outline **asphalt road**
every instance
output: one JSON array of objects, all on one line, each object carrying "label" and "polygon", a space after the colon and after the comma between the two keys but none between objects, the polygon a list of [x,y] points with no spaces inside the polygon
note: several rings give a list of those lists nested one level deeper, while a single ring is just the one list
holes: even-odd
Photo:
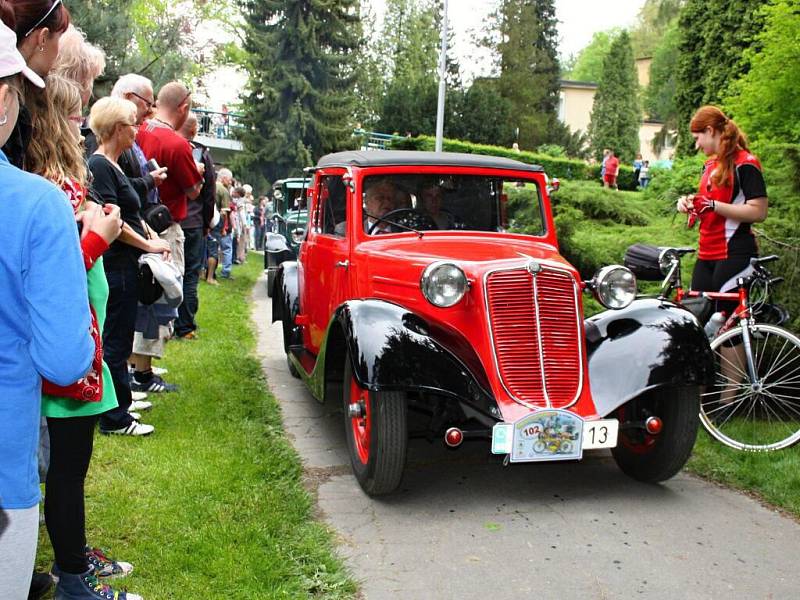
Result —
[{"label": "asphalt road", "polygon": [[263,281],[256,286],[253,312],[259,335],[259,354],[271,389],[282,406],[284,425],[305,464],[308,482],[317,495],[319,517],[337,534],[340,551],[367,599],[504,599],[519,598],[572,599],[660,598],[679,599],[791,599],[800,598],[800,524],[744,496],[683,473],[663,485],[645,485],[630,480],[618,470],[609,454],[591,454],[580,463],[505,466],[481,444],[466,445],[456,452],[419,440],[410,445],[407,471],[400,491],[387,499],[372,500],[361,491],[350,471],[340,407],[320,405],[287,370],[279,323],[270,324],[270,306]]}]

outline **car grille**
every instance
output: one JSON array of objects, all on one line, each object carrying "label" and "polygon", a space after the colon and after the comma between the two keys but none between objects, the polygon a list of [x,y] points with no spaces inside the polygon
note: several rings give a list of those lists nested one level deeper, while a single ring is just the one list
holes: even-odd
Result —
[{"label": "car grille", "polygon": [[527,404],[558,408],[568,406],[576,400],[581,390],[583,376],[576,282],[571,274],[565,271],[545,267],[533,276],[526,268],[493,272],[487,277],[486,286],[489,315],[498,370],[504,386],[513,398]]}]

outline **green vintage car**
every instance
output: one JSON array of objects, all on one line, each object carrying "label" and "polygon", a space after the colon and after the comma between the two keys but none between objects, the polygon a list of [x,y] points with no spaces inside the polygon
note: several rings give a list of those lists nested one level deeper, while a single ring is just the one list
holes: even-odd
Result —
[{"label": "green vintage car", "polygon": [[307,204],[305,191],[310,181],[308,178],[287,178],[275,182],[272,187],[271,194],[273,206],[273,211],[269,218],[265,235],[265,245],[264,266],[268,276],[268,294],[272,296],[275,273],[282,262],[289,260],[296,260],[300,244],[305,237],[308,218]]}]

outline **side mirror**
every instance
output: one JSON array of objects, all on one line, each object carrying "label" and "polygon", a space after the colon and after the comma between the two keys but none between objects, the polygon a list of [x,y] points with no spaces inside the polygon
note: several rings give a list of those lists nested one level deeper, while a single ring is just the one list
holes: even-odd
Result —
[{"label": "side mirror", "polygon": [[548,187],[548,193],[551,194],[558,191],[560,188],[560,181],[559,179],[554,177],[550,181],[550,183]]}]

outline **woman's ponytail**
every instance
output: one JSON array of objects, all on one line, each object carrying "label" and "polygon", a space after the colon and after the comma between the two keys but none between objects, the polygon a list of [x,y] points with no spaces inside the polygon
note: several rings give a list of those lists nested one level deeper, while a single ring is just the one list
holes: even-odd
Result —
[{"label": "woman's ponytail", "polygon": [[731,180],[735,165],[735,154],[740,150],[748,151],[748,143],[746,137],[733,120],[729,119],[720,109],[714,106],[702,106],[695,114],[690,123],[690,131],[695,132],[701,132],[710,127],[721,134],[717,156],[717,167],[712,176],[713,183],[719,187],[728,184]]}]

